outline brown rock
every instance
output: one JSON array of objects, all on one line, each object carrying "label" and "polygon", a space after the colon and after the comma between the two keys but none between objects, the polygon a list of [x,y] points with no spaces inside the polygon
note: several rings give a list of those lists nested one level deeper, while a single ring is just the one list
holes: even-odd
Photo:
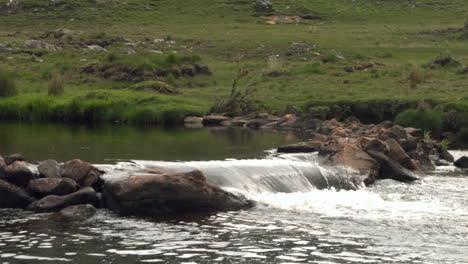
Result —
[{"label": "brown rock", "polygon": [[4,158],[5,161],[7,165],[13,164],[16,161],[24,161],[24,158],[22,154],[16,153],[14,154],[12,154]]},{"label": "brown rock", "polygon": [[93,205],[89,204],[80,204],[82,205],[77,205],[69,206],[61,210],[53,215],[53,219],[65,222],[74,221],[84,221],[92,217],[96,214],[97,210]]},{"label": "brown rock", "polygon": [[357,171],[361,174],[366,176],[365,183],[369,184],[373,182],[377,173],[379,169],[379,164],[371,157],[359,147],[355,144],[343,144],[340,151],[333,155],[330,159],[334,165],[338,165],[348,167],[353,169]]},{"label": "brown rock", "polygon": [[277,152],[282,153],[305,153],[316,152],[322,149],[322,144],[324,143],[317,141],[309,141],[307,142],[303,142],[295,144],[285,145],[287,146],[282,146],[277,149]]},{"label": "brown rock", "polygon": [[380,152],[372,151],[368,151],[368,154],[373,158],[379,162],[380,166],[377,177],[379,179],[392,179],[403,182],[411,182],[420,179],[417,175],[409,170],[403,167],[399,164],[386,155]]},{"label": "brown rock", "polygon": [[204,126],[217,126],[221,125],[222,122],[225,121],[229,120],[231,118],[221,115],[217,115],[214,114],[210,115],[203,117],[203,121],[202,122]]},{"label": "brown rock", "polygon": [[162,215],[182,213],[210,211],[221,211],[245,209],[253,206],[248,200],[238,197],[219,188],[219,187],[207,184],[205,175],[199,171],[194,171],[186,173],[178,173],[154,175],[134,175],[122,180],[115,180],[110,179],[106,180],[104,187],[104,199],[109,209],[123,214],[146,215]]},{"label": "brown rock", "polygon": [[34,198],[29,195],[26,191],[19,187],[1,179],[0,180],[0,208],[25,208],[34,201]]},{"label": "brown rock", "polygon": [[39,179],[34,179],[30,181],[28,186],[28,190],[40,197],[52,194],[55,195],[63,195],[75,192],[78,188],[78,184],[73,180],[69,178],[43,178]]},{"label": "brown rock", "polygon": [[384,142],[389,146],[389,150],[385,153],[389,158],[395,161],[404,167],[410,170],[416,170],[419,168],[415,167],[415,165],[411,160],[411,159],[400,145],[395,139],[388,139]]},{"label": "brown rock", "polygon": [[378,139],[374,138],[361,138],[360,141],[360,146],[361,146],[363,150],[367,151],[371,150],[381,152],[388,152],[390,148],[389,147],[386,143]]},{"label": "brown rock", "polygon": [[95,206],[99,206],[100,202],[96,192],[90,187],[86,187],[76,192],[69,194],[60,196],[58,195],[49,195],[29,205],[28,209],[38,212],[50,212],[57,211],[69,206],[83,204],[91,204]]},{"label": "brown rock", "polygon": [[5,168],[4,172],[3,179],[9,182],[21,187],[25,187],[28,185],[29,181],[33,179],[35,175],[33,173],[29,167],[31,165],[25,162],[21,161],[16,161],[6,167]]},{"label": "brown rock", "polygon": [[65,178],[69,178],[73,180],[81,186],[83,187],[87,187],[91,186],[97,182],[98,178],[101,174],[98,169],[93,166],[89,163],[82,161],[78,159],[74,159],[63,164],[60,168],[60,172],[61,176]]}]

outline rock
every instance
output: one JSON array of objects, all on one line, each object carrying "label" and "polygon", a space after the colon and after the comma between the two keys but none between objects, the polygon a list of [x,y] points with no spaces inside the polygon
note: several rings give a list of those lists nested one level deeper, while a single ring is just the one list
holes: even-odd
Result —
[{"label": "rock", "polygon": [[34,202],[34,198],[29,195],[26,191],[19,187],[1,179],[0,180],[0,208],[26,208],[30,203]]},{"label": "rock", "polygon": [[416,150],[417,146],[417,143],[415,139],[413,138],[409,139],[408,139],[400,141],[400,146],[402,147],[405,152],[410,152]]},{"label": "rock", "polygon": [[213,114],[203,117],[203,121],[202,122],[204,126],[220,126],[223,121],[226,121],[230,119],[231,118],[221,115],[216,114]]},{"label": "rock", "polygon": [[388,152],[390,149],[388,145],[384,142],[378,139],[372,138],[361,138],[359,142],[363,150],[367,151],[371,150],[381,152]]},{"label": "rock", "polygon": [[88,48],[88,49],[92,51],[101,52],[107,52],[107,49],[104,48],[98,45],[90,45],[86,47]]},{"label": "rock", "polygon": [[390,139],[385,140],[385,142],[389,148],[389,151],[385,152],[385,153],[388,157],[394,161],[395,161],[404,167],[410,170],[416,170],[418,169],[412,161],[411,159],[400,145],[395,139],[392,138]]},{"label": "rock", "polygon": [[392,133],[396,136],[397,141],[398,140],[403,140],[408,138],[407,131],[403,127],[398,125],[394,125],[387,130]]},{"label": "rock", "polygon": [[5,157],[5,159],[4,159],[7,165],[9,165],[15,162],[16,161],[24,161],[24,156],[22,154],[16,153]]},{"label": "rock", "polygon": [[254,7],[257,12],[269,12],[274,11],[274,9],[272,3],[268,0],[255,0]]},{"label": "rock", "polygon": [[44,50],[51,51],[55,51],[62,50],[54,45],[52,45],[43,41],[37,40],[26,40],[21,44],[22,48],[27,49]]},{"label": "rock", "polygon": [[4,170],[4,174],[2,178],[7,181],[21,187],[25,187],[28,185],[29,181],[35,178],[35,176],[33,172],[30,168],[31,164],[29,164],[23,161],[15,161],[14,163],[7,166]]},{"label": "rock", "polygon": [[309,142],[305,142],[283,146],[279,147],[277,150],[278,153],[303,153],[316,152],[322,149],[322,143],[317,141],[307,141]]},{"label": "rock", "polygon": [[154,216],[172,214],[195,212],[224,211],[246,209],[252,206],[251,202],[227,192],[215,186],[206,183],[206,177],[201,171],[193,171],[186,173],[158,174],[159,175],[147,174],[142,174],[131,175],[124,179],[105,179],[104,192],[104,199],[108,208],[119,213],[137,215],[149,215]]},{"label": "rock", "polygon": [[60,168],[60,172],[61,176],[65,178],[69,178],[73,180],[81,186],[83,187],[87,187],[91,186],[97,182],[98,178],[101,174],[98,169],[93,166],[89,163],[82,161],[78,159],[74,159],[63,164]]},{"label": "rock", "polygon": [[163,94],[169,94],[171,95],[180,94],[180,92],[170,85],[164,82],[158,81],[144,81],[136,84],[131,88],[138,91],[150,91],[157,92]]},{"label": "rock", "polygon": [[440,152],[440,158],[444,160],[452,163],[453,161],[454,163],[454,158],[450,153],[449,151],[445,149],[442,149],[438,152]]},{"label": "rock", "polygon": [[9,9],[18,9],[20,6],[20,1],[18,0],[8,0],[7,4],[6,2],[6,7]]},{"label": "rock", "polygon": [[0,171],[3,171],[4,169],[7,165],[3,157],[0,155]]},{"label": "rock", "polygon": [[422,138],[424,134],[424,133],[422,129],[410,128],[405,128],[406,132],[410,135],[417,138]]},{"label": "rock", "polygon": [[388,121],[384,121],[378,124],[377,126],[384,128],[388,128],[387,129],[393,126],[393,123],[392,122],[387,120]]},{"label": "rock", "polygon": [[460,158],[455,161],[454,164],[456,167],[466,169],[468,168],[468,157],[466,156],[464,156]]},{"label": "rock", "polygon": [[306,53],[310,51],[311,49],[311,45],[307,43],[301,42],[292,42],[289,47],[289,51],[290,50],[296,53]]},{"label": "rock", "polygon": [[77,205],[69,206],[61,210],[53,215],[53,218],[60,221],[64,222],[75,221],[84,221],[92,217],[96,214],[97,210],[93,205],[89,204],[79,204],[81,205]]},{"label": "rock", "polygon": [[411,182],[416,180],[420,180],[420,178],[410,171],[392,160],[389,157],[382,153],[374,151],[367,151],[369,155],[380,163],[380,168],[377,175],[376,179],[391,179],[403,182]]},{"label": "rock", "polygon": [[28,186],[28,190],[40,197],[52,194],[55,195],[62,195],[69,194],[75,192],[78,188],[78,184],[73,180],[69,178],[42,178],[40,179],[34,179],[30,181]]},{"label": "rock", "polygon": [[449,55],[441,55],[443,56],[439,56],[427,65],[428,66],[433,69],[440,68],[453,68],[462,66],[460,65],[462,64],[458,61],[454,59]]},{"label": "rock", "polygon": [[39,172],[43,177],[48,178],[59,178],[61,177],[59,169],[59,164],[54,160],[50,160],[50,159],[40,163],[38,167]]},{"label": "rock", "polygon": [[99,206],[100,202],[96,192],[90,187],[86,187],[76,192],[69,194],[60,196],[58,195],[49,195],[29,205],[27,209],[39,212],[50,212],[57,211],[69,206],[83,204],[91,204],[95,206]]},{"label": "rock", "polygon": [[212,73],[208,66],[195,63],[196,64],[193,64],[195,74],[212,75]]},{"label": "rock", "polygon": [[[364,176],[361,180],[367,185],[373,182],[376,176],[379,169],[379,164],[363,150],[355,144],[350,144],[344,143],[340,145],[339,150],[329,158],[333,165],[338,166],[342,166],[350,168],[356,170],[359,174]],[[360,185],[359,181],[354,184]]]},{"label": "rock", "polygon": [[130,48],[129,48],[122,50],[123,55],[124,54],[131,55],[136,54],[136,51]]}]

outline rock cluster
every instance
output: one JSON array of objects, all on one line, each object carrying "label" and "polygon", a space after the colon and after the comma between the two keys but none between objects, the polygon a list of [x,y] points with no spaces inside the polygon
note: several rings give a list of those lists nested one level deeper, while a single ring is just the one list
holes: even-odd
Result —
[{"label": "rock cluster", "polygon": [[454,161],[450,153],[441,146],[437,141],[423,137],[423,131],[419,129],[402,127],[386,121],[376,125],[364,125],[354,118],[343,122],[332,119],[327,121],[315,120],[308,120],[308,126],[313,129],[310,140],[305,142],[279,147],[278,152],[292,153],[297,152],[318,152],[325,162],[334,166],[344,166],[354,169],[361,178],[357,178],[357,184],[361,181],[368,185],[376,180],[389,178],[405,182],[413,181],[424,175],[426,171],[433,170],[436,165],[443,165]]},{"label": "rock cluster", "polygon": [[246,209],[252,206],[251,202],[244,198],[236,196],[206,182],[206,176],[200,171],[184,173],[162,170],[129,171],[117,178],[112,175],[106,175],[91,164],[78,159],[71,160],[60,164],[52,159],[37,163],[25,161],[22,155],[14,154],[4,158],[0,156],[0,208],[19,208],[26,209],[41,213],[48,212],[56,212],[53,216],[56,220],[79,221],[92,217],[98,208],[106,208],[119,213],[137,215],[164,215],[190,212],[211,211],[221,211]]}]

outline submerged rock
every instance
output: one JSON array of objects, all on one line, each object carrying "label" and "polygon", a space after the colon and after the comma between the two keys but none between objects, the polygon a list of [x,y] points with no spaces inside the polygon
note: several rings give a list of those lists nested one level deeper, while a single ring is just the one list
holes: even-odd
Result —
[{"label": "submerged rock", "polygon": [[19,187],[1,179],[0,180],[0,208],[26,208],[30,203],[34,202],[35,199],[29,195],[26,191]]},{"label": "submerged rock", "polygon": [[73,221],[83,221],[88,219],[92,217],[96,214],[97,210],[93,205],[89,204],[83,204],[79,205],[76,205],[67,207],[52,215],[55,220],[66,222]]},{"label": "submerged rock", "polygon": [[391,179],[403,182],[410,182],[421,179],[419,177],[409,170],[405,168],[384,154],[374,151],[368,151],[369,155],[380,163],[380,167],[379,171],[377,175],[377,179]]},{"label": "submerged rock", "polygon": [[100,202],[97,194],[94,189],[90,187],[86,187],[76,192],[66,195],[58,196],[60,195],[49,195],[29,205],[28,209],[38,212],[50,212],[57,211],[69,206],[83,204],[91,204],[99,207]]},{"label": "submerged rock", "polygon": [[146,215],[157,216],[162,215],[195,212],[224,211],[246,209],[253,205],[246,198],[241,198],[223,190],[216,186],[207,184],[205,175],[200,171],[193,171],[185,173],[163,173],[165,174],[138,173],[119,179],[105,179],[104,192],[104,199],[108,208],[119,213],[135,215]]}]

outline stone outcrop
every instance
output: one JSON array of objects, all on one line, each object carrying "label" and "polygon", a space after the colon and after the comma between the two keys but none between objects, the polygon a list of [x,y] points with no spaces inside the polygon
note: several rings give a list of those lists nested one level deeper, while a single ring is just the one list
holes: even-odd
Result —
[{"label": "stone outcrop", "polygon": [[[366,184],[371,184],[377,179],[392,179],[404,182],[409,182],[419,179],[427,171],[433,170],[436,164],[445,164],[451,162],[453,158],[448,151],[443,149],[440,143],[434,140],[424,139],[421,129],[405,128],[386,121],[376,125],[365,125],[356,120],[348,120],[343,123],[333,119],[325,121],[315,120],[309,121],[313,130],[311,140],[278,148],[278,152],[290,153],[299,152],[318,152],[322,156],[325,163],[334,166],[344,166],[358,171],[360,175],[367,175],[361,180]],[[359,184],[359,179],[354,181]]]},{"label": "stone outcrop", "polygon": [[39,172],[43,177],[48,178],[59,178],[61,177],[59,169],[59,165],[57,161],[49,159],[40,163],[38,167]]},{"label": "stone outcrop", "polygon": [[137,172],[122,179],[105,178],[104,195],[105,204],[108,208],[121,214],[142,215],[158,216],[162,215],[188,213],[191,212],[201,212],[222,211],[246,209],[252,206],[250,202],[225,191],[214,185],[207,184],[205,175],[199,171],[194,171],[186,173],[164,172],[160,175],[158,171],[148,171],[144,172]]}]

